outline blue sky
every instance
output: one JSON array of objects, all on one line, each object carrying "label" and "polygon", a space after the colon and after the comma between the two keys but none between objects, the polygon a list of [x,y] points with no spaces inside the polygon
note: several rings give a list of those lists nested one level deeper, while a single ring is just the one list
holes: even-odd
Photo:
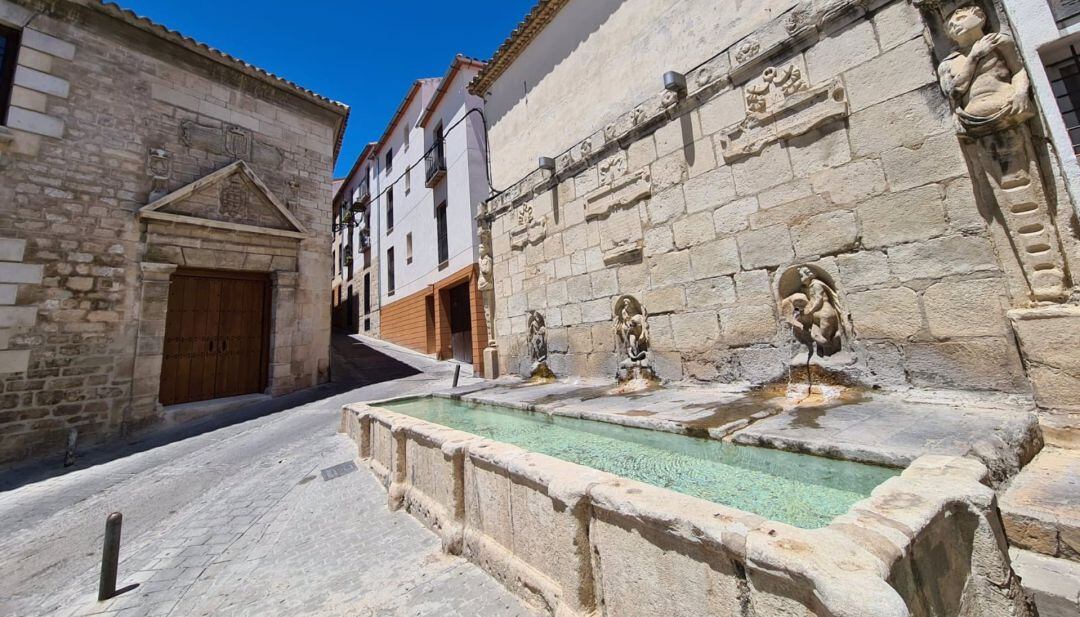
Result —
[{"label": "blue sky", "polygon": [[336,167],[336,178],[346,174],[366,142],[377,140],[414,78],[442,76],[456,52],[487,60],[536,0],[471,0],[464,2],[425,0],[379,2],[368,0],[119,0],[119,5],[352,107],[344,145]]}]

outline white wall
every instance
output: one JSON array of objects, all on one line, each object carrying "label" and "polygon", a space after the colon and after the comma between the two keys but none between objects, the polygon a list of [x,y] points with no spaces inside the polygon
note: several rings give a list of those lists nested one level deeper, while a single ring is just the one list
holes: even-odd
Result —
[{"label": "white wall", "polygon": [[[409,296],[474,263],[477,256],[475,215],[477,203],[488,196],[481,127],[478,116],[472,114],[463,122],[454,126],[472,107],[482,107],[481,99],[467,94],[465,88],[475,74],[475,69],[463,69],[457,73],[433,116],[424,127],[416,127],[417,119],[436,92],[436,85],[425,85],[421,95],[415,98],[388,143],[379,154],[379,165],[383,164],[386,146],[394,147],[394,164],[390,175],[382,170],[380,191],[384,190],[388,178],[394,179],[395,201],[394,226],[390,234],[385,234],[385,216],[382,220],[381,275],[382,307]],[[431,189],[425,187],[424,153],[433,143],[432,131],[441,119],[445,128],[446,177]],[[445,198],[447,202],[448,264],[440,270],[438,259],[438,242],[435,208]],[[391,245],[395,248],[395,288],[393,296],[388,295],[386,253]],[[403,176],[406,165],[413,165],[410,191],[405,193]],[[413,242],[413,261],[407,264],[406,237],[411,232]],[[408,150],[403,149],[402,127],[407,124],[411,129]],[[379,199],[380,216],[385,214],[385,199]]]},{"label": "white wall", "polygon": [[536,168],[537,156],[555,156],[662,88],[662,74],[669,70],[688,71],[795,4],[795,0],[668,0],[578,0],[570,2],[498,79],[485,98],[491,130],[492,172],[496,188],[505,188]]}]

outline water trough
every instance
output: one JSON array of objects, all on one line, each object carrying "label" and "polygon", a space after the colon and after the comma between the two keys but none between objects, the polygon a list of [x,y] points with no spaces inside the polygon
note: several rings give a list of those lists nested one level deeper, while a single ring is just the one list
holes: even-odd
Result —
[{"label": "water trough", "polygon": [[554,616],[813,615],[882,617],[915,615],[976,616],[1029,614],[1016,576],[1012,573],[993,490],[987,484],[988,470],[975,459],[925,454],[819,529],[803,529],[741,510],[387,410],[403,400],[347,405],[343,410],[341,430],[357,443],[360,457],[387,488],[390,508],[404,508],[441,537],[445,551],[465,556],[529,602]]}]

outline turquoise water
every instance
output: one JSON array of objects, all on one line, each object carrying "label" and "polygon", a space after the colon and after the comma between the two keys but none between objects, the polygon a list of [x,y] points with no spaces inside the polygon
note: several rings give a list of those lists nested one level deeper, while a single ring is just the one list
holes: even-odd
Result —
[{"label": "turquoise water", "polygon": [[900,472],[892,469],[762,448],[732,445],[718,441],[587,420],[520,411],[502,406],[475,404],[440,398],[414,398],[378,405],[389,410],[526,449],[754,513],[773,520],[808,529],[822,527],[869,494],[874,487]]}]

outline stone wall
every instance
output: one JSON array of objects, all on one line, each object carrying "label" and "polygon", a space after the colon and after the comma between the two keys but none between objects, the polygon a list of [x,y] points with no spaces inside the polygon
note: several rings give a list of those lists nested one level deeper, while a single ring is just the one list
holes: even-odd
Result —
[{"label": "stone wall", "polygon": [[[331,172],[345,108],[129,15],[114,6],[23,0],[0,2],[0,21],[24,29],[12,109],[5,133],[10,143],[0,155],[0,235],[25,246],[25,255],[1,257],[42,271],[41,280],[19,279],[14,309],[36,310],[36,318],[3,322],[4,339],[26,356],[26,364],[0,374],[5,399],[0,417],[0,463],[63,449],[68,429],[77,428],[82,442],[110,437],[161,420],[157,391],[169,274],[179,266],[273,272],[275,306],[269,391],[278,394],[319,383],[327,378],[329,330],[329,257],[325,237],[329,234]],[[140,207],[242,159],[261,184],[235,176],[248,212],[274,213],[274,198],[307,233],[269,236],[221,221],[210,227],[138,217]],[[199,206],[189,213],[213,220],[214,214],[197,192],[187,206]],[[245,222],[275,230],[293,225],[275,216]],[[17,266],[3,263],[3,273]]]},{"label": "stone wall", "polygon": [[[1010,307],[1031,305],[1033,294],[1000,216],[977,184],[934,70],[941,56],[918,10],[906,1],[835,4],[822,10],[806,2],[770,21],[686,75],[687,93],[661,91],[586,136],[557,158],[554,171],[537,170],[487,203],[493,239],[496,332],[503,370],[528,375],[527,311],[539,311],[546,318],[548,365],[557,375],[614,376],[621,356],[612,322],[614,301],[625,293],[636,297],[647,312],[651,365],[662,379],[760,383],[786,377],[793,362],[806,362],[807,352],[793,337],[790,302],[803,266],[820,282],[837,310],[843,352],[830,360],[848,375],[868,385],[940,387],[1027,393],[1031,391],[1006,313]],[[1045,188],[1060,230],[1068,230],[1069,197],[1049,178]],[[1064,253],[1075,256],[1076,240],[1063,231]],[[1042,157],[1047,146],[1035,138]]]}]

